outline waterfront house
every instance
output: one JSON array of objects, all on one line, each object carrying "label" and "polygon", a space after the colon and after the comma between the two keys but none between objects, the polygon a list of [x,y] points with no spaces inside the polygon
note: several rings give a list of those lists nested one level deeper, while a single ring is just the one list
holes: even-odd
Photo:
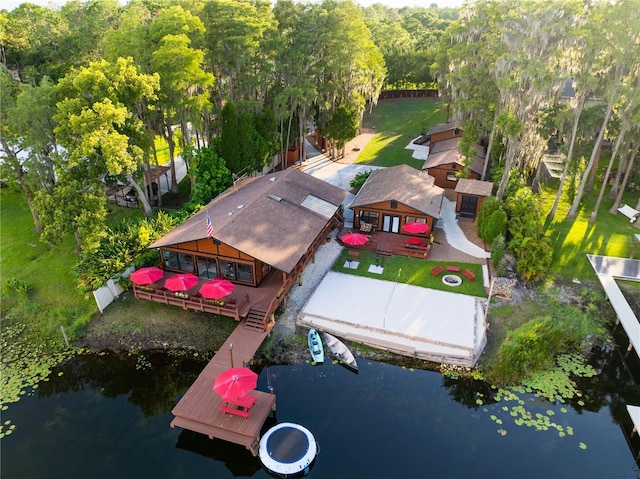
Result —
[{"label": "waterfront house", "polygon": [[[246,180],[214,199],[207,206],[150,246],[158,250],[161,267],[165,272],[165,280],[173,274],[192,273],[200,279],[198,285],[176,296],[162,289],[162,279],[158,284],[145,287],[133,286],[136,297],[180,306],[184,308],[231,316],[238,320],[244,317],[253,318],[252,322],[262,328],[266,327],[268,319],[298,278],[320,244],[324,243],[331,230],[342,225],[342,203],[346,195],[345,191],[295,169],[288,170]],[[208,301],[198,295],[198,288],[213,278],[223,278],[235,283],[233,297],[223,301]]]}]

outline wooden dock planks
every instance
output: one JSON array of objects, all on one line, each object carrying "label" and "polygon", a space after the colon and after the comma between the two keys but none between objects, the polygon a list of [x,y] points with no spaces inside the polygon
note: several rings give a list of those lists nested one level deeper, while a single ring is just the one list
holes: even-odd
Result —
[{"label": "wooden dock planks", "polygon": [[[179,427],[207,435],[210,438],[217,438],[245,446],[256,456],[260,430],[275,405],[275,395],[255,390],[250,392],[257,400],[250,410],[247,418],[225,413],[219,409],[224,404],[222,398],[213,389],[216,377],[231,367],[231,355],[233,355],[233,367],[242,367],[244,363],[248,364],[268,334],[267,332],[259,332],[245,328],[242,321],[203,370],[173,409],[172,413],[175,417],[170,427]],[[230,353],[230,344],[234,347]]]}]

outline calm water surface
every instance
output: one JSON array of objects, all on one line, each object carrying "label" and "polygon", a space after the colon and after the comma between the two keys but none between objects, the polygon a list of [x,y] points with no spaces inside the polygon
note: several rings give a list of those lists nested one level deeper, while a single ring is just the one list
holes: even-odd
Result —
[{"label": "calm water surface", "polygon": [[[269,367],[261,372],[258,388],[265,391],[269,380],[277,395],[277,414],[268,426],[280,422],[297,422],[312,430],[321,448],[309,478],[569,478],[628,479],[640,477],[633,456],[619,425],[627,421],[624,403],[640,404],[640,394],[627,369],[606,357],[594,359],[604,370],[599,378],[581,384],[585,405],[553,405],[529,396],[521,396],[532,415],[552,410],[554,422],[573,428],[573,436],[559,437],[556,430],[540,431],[515,424],[502,403],[477,405],[478,391],[488,397],[491,391],[479,382],[450,380],[435,372],[409,369],[361,359],[359,375],[331,362],[318,367],[307,364]],[[271,477],[261,468],[260,461],[243,448],[170,427],[171,409],[205,365],[189,357],[148,352],[141,357],[113,353],[80,357],[60,368],[49,381],[3,413],[2,420],[16,424],[15,432],[2,440],[1,479],[44,478],[225,478],[238,476]],[[492,414],[503,420],[502,426],[490,418]],[[508,432],[502,437],[497,429]]]}]

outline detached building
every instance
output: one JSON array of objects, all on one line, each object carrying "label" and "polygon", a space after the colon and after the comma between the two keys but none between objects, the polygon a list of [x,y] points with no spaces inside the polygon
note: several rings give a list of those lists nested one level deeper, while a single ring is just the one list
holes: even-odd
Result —
[{"label": "detached building", "polygon": [[349,207],[354,210],[354,228],[360,228],[362,223],[372,224],[372,230],[377,231],[396,233],[401,233],[403,227],[406,223],[419,222],[426,223],[432,232],[436,220],[440,219],[440,212],[444,190],[434,183],[434,178],[421,171],[406,165],[401,165],[393,167],[373,171]]},{"label": "detached building", "polygon": [[462,178],[458,180],[455,190],[457,194],[455,211],[462,217],[475,218],[479,212],[485,198],[492,196],[493,182],[482,181],[478,180]]}]

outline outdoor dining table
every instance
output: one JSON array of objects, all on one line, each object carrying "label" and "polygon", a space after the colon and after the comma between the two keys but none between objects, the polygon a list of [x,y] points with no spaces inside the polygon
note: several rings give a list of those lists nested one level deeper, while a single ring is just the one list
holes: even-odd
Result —
[{"label": "outdoor dining table", "polygon": [[422,238],[412,237],[405,242],[405,244],[417,245],[421,245],[422,243]]},{"label": "outdoor dining table", "polygon": [[250,395],[247,395],[240,398],[228,398],[224,399],[224,402],[220,409],[222,412],[237,415],[242,417],[247,418],[250,410],[252,406],[256,403],[258,398]]}]

